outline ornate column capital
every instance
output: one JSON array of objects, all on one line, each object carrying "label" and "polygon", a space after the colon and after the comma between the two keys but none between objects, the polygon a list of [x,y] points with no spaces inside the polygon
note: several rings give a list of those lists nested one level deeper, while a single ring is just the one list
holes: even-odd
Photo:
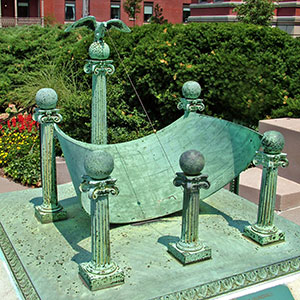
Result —
[{"label": "ornate column capital", "polygon": [[84,67],[84,72],[88,74],[93,74],[97,76],[100,75],[111,75],[114,73],[115,69],[116,68],[112,65],[113,61],[111,60],[87,60],[87,62]]},{"label": "ornate column capital", "polygon": [[178,109],[183,109],[184,111],[184,117],[188,117],[189,113],[192,112],[198,111],[202,111],[205,109],[205,105],[203,103],[203,99],[199,99],[198,97],[200,96],[201,92],[201,88],[199,84],[197,82],[193,81],[188,81],[183,85],[182,90],[182,91],[184,98],[180,98],[180,101],[177,106]]},{"label": "ornate column capital", "polygon": [[61,114],[59,114],[60,109],[47,109],[47,110],[36,108],[34,112],[34,118],[37,122],[41,124],[50,123],[57,123],[61,122],[62,118]]},{"label": "ornate column capital", "polygon": [[89,198],[93,200],[96,200],[99,196],[111,194],[114,195],[118,195],[119,191],[119,190],[115,184],[115,182],[118,180],[110,177],[105,179],[99,180],[92,179],[92,178],[87,175],[83,175],[85,176],[82,176],[82,182],[80,186],[80,191],[89,193]]},{"label": "ornate column capital", "polygon": [[186,175],[182,172],[177,172],[176,175],[175,179],[173,180],[173,184],[177,187],[181,186],[190,190],[201,189],[208,189],[210,186],[210,184],[208,180],[207,181],[208,175],[205,175],[201,174],[198,176],[188,176]]},{"label": "ornate column capital", "polygon": [[271,169],[276,169],[279,167],[287,167],[289,163],[287,158],[287,154],[283,153],[277,154],[268,154],[261,151],[257,151],[256,154],[255,158],[253,160],[254,165],[256,166],[261,165],[264,167]]},{"label": "ornate column capital", "polygon": [[276,169],[280,166],[281,167],[287,167],[288,163],[287,154],[281,152],[284,146],[284,138],[280,132],[274,131],[268,131],[264,133],[262,140],[262,145],[263,151],[257,151],[253,163],[256,165],[260,165],[260,164],[269,169]]}]

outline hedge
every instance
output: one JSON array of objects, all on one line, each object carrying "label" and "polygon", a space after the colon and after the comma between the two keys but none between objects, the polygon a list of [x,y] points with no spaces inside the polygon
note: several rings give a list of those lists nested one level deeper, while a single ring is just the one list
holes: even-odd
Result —
[{"label": "hedge", "polygon": [[[111,49],[111,54],[116,70],[114,74],[108,77],[108,110],[109,142],[118,142],[136,138],[151,132],[151,127],[127,76],[129,75],[144,104],[151,119],[157,128],[164,127],[183,114],[177,108],[183,83],[189,80],[199,81],[202,88],[202,97],[206,105],[205,113],[211,115],[255,127],[260,119],[275,117],[300,117],[299,105],[300,101],[300,42],[279,29],[238,23],[192,23],[187,25],[153,24],[133,28],[130,34],[112,30],[108,33],[105,39]],[[7,103],[11,102],[24,107],[34,102],[34,95],[40,87],[53,87],[59,94],[59,103],[64,119],[62,126],[74,138],[89,141],[90,122],[91,76],[83,73],[83,67],[87,58],[88,48],[93,39],[93,33],[87,29],[80,28],[69,34],[63,32],[64,27],[46,27],[30,26],[4,29],[0,29],[0,103],[3,111]]]}]

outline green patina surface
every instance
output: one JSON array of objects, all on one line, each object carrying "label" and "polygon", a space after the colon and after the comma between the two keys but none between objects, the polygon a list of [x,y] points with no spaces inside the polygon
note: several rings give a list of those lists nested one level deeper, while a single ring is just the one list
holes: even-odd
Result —
[{"label": "green patina surface", "polygon": [[62,220],[67,218],[67,212],[63,210],[63,208],[58,202],[57,194],[56,173],[55,153],[54,134],[54,123],[59,123],[62,118],[57,108],[56,110],[56,105],[58,98],[56,93],[53,89],[47,88],[39,90],[36,95],[36,102],[38,106],[35,110],[34,118],[40,123],[41,156],[41,160],[43,195],[43,203],[35,208],[35,215],[41,223],[47,223]]},{"label": "green patina surface", "polygon": [[[225,190],[221,190],[201,203],[200,208],[199,229],[202,239],[208,242],[212,250],[212,259],[189,265],[183,266],[167,252],[167,245],[178,241],[181,228],[181,215],[170,217],[154,222],[137,225],[114,226],[110,231],[112,259],[116,260],[125,273],[125,284],[91,293],[83,284],[78,276],[78,264],[91,260],[90,218],[81,208],[71,184],[57,187],[60,201],[69,214],[69,220],[47,224],[41,224],[33,217],[34,207],[42,202],[42,189],[29,190],[4,194],[0,195],[0,219],[38,293],[43,300],[94,299],[130,299],[134,300],[153,299],[205,299],[294,272],[300,270],[300,226],[275,215],[274,224],[286,232],[286,242],[263,247],[242,236],[244,226],[255,223],[257,215],[257,206]],[[0,229],[0,243],[4,254],[12,251]],[[24,288],[28,286],[19,267],[15,271]],[[34,293],[34,288],[26,292]]]},{"label": "green patina surface", "polygon": [[[201,198],[204,199],[224,186],[248,167],[260,145],[261,136],[256,132],[230,122],[194,113],[190,113],[188,118],[182,117],[167,127],[153,134],[140,139],[124,143],[109,145],[97,145],[80,142],[73,139],[66,135],[55,125],[56,134],[62,147],[66,160],[77,194],[80,196],[79,187],[84,170],[83,162],[87,152],[95,150],[104,150],[111,154],[114,158],[115,167],[112,173],[112,177],[117,179],[117,184],[120,190],[119,195],[110,197],[110,215],[112,223],[124,223],[144,220],[166,215],[178,211],[182,208],[182,191],[174,187],[172,182],[176,172],[180,170],[179,163],[179,157],[185,151],[193,149],[201,152],[205,158],[205,166],[202,173],[208,175],[211,185],[209,189],[201,191]],[[89,211],[89,200],[87,196],[82,197],[84,208]]]},{"label": "green patina surface", "polygon": [[273,224],[274,218],[274,213],[276,198],[277,183],[278,167],[284,167],[288,166],[287,154],[281,153],[284,146],[284,139],[281,133],[274,131],[266,131],[262,139],[262,145],[263,151],[258,151],[253,162],[257,165],[261,164],[263,168],[261,184],[258,213],[256,224],[246,227],[244,231],[244,235],[263,245],[285,240],[285,233],[279,229]]},{"label": "green patina surface", "polygon": [[[118,267],[116,263],[111,260],[110,249],[110,235],[109,212],[109,194],[118,194],[118,189],[115,185],[116,180],[111,178],[110,175],[114,167],[114,163],[111,155],[103,151],[96,151],[92,152],[89,152],[84,161],[84,166],[86,173],[84,181],[79,188],[83,191],[87,191],[91,202],[91,246],[92,258],[88,263],[84,262],[79,265],[79,275],[89,288],[92,291],[118,285],[124,283],[124,272]],[[100,169],[93,167],[100,164],[102,163],[102,168]]]}]

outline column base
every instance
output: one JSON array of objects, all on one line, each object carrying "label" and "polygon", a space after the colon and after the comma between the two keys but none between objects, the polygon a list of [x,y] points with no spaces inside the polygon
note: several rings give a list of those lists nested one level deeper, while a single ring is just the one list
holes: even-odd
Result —
[{"label": "column base", "polygon": [[244,228],[244,230],[243,235],[253,240],[262,246],[265,245],[277,242],[284,241],[285,239],[285,233],[280,230],[274,226],[271,232],[258,232],[260,231],[255,229],[255,225],[253,226],[249,225]]},{"label": "column base", "polygon": [[94,291],[119,285],[123,284],[125,281],[125,276],[123,271],[118,267],[112,272],[107,274],[96,274],[91,272],[90,263],[88,262],[86,263],[81,263],[79,266],[79,276],[91,291]]},{"label": "column base", "polygon": [[54,222],[64,220],[68,218],[67,213],[63,208],[62,206],[58,204],[59,205],[55,208],[46,208],[42,205],[38,206],[35,207],[35,216],[42,224]]},{"label": "column base", "polygon": [[197,262],[209,259],[212,257],[210,248],[206,246],[204,246],[200,249],[195,251],[185,251],[178,248],[175,243],[172,243],[168,245],[168,252],[174,256],[177,259],[184,265]]}]

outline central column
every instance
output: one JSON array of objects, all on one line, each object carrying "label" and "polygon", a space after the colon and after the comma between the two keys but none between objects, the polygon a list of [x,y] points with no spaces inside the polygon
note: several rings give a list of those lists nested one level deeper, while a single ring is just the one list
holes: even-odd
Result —
[{"label": "central column", "polygon": [[106,74],[114,74],[114,67],[111,60],[105,60],[109,57],[110,51],[109,46],[102,40],[96,41],[91,44],[89,50],[89,54],[92,59],[88,61],[84,67],[84,71],[89,74],[93,74],[92,85],[92,120],[91,124],[92,130],[91,139],[91,143],[96,144],[107,144],[107,119],[106,86]]}]

